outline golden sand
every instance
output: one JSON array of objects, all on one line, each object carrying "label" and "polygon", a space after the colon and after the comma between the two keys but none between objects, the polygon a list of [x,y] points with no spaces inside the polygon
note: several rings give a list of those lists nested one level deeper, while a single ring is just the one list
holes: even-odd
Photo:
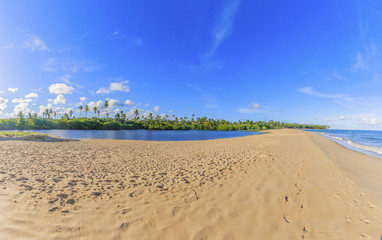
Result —
[{"label": "golden sand", "polygon": [[227,239],[380,239],[382,232],[382,160],[349,150],[317,134],[294,130],[276,130],[266,134],[230,139],[184,142],[155,142],[120,140],[88,140],[72,142],[44,142],[0,141],[0,239]]}]

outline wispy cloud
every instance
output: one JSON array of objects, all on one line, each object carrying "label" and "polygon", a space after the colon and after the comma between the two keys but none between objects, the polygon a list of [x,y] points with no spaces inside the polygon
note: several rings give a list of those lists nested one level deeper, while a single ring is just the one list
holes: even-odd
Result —
[{"label": "wispy cloud", "polygon": [[200,91],[202,89],[196,85],[192,84],[187,84],[186,86],[189,88],[191,88],[197,91]]},{"label": "wispy cloud", "polygon": [[222,67],[222,62],[214,58],[215,53],[223,42],[232,34],[234,27],[234,21],[238,10],[240,5],[241,0],[224,0],[223,3],[222,9],[211,32],[212,42],[208,49],[203,53],[199,57],[199,62],[195,64],[181,65],[180,68],[190,70],[194,72],[203,74],[212,70],[221,69]]},{"label": "wispy cloud", "polygon": [[259,104],[254,102],[252,103],[248,106],[247,107],[238,109],[238,112],[243,113],[256,113],[260,111],[260,110],[264,107]]},{"label": "wispy cloud", "polygon": [[79,37],[79,41],[81,41],[87,37],[88,35],[89,37],[89,32],[87,32],[83,34]]},{"label": "wispy cloud", "polygon": [[226,0],[224,4],[223,9],[212,32],[212,36],[213,42],[211,47],[208,52],[203,56],[207,58],[211,57],[223,42],[230,36],[233,31],[234,27],[234,20],[240,4],[240,0]]},{"label": "wispy cloud", "polygon": [[16,45],[13,43],[8,43],[2,48],[6,50],[7,50],[12,48]]},{"label": "wispy cloud", "polygon": [[34,35],[29,38],[29,39],[24,41],[24,48],[30,49],[31,51],[35,51],[37,48],[37,50],[50,51],[50,50],[42,40],[37,36]]},{"label": "wispy cloud", "polygon": [[66,59],[62,59],[50,57],[45,63],[41,65],[41,67],[43,71],[52,72],[66,72],[70,73],[85,72],[93,72],[98,70],[102,67],[101,66],[92,62],[88,60],[79,60],[70,58]]},{"label": "wispy cloud", "polygon": [[314,91],[313,88],[309,87],[306,87],[302,88],[296,89],[302,93],[319,97],[328,98],[344,98],[347,96],[343,94],[327,94]]},{"label": "wispy cloud", "polygon": [[352,72],[366,72],[372,70],[373,64],[377,61],[377,57],[378,51],[376,44],[374,42],[370,42],[370,43],[364,45],[364,49],[362,51],[358,51],[355,55],[353,59],[353,64],[351,68]]}]

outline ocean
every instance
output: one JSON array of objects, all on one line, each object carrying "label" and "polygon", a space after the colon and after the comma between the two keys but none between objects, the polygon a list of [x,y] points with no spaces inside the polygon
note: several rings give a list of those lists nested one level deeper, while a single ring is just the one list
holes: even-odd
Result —
[{"label": "ocean", "polygon": [[373,156],[377,157],[382,158],[382,131],[360,130],[336,130],[310,130],[309,131],[318,133],[328,138],[333,140],[342,145],[350,149],[354,150]]}]

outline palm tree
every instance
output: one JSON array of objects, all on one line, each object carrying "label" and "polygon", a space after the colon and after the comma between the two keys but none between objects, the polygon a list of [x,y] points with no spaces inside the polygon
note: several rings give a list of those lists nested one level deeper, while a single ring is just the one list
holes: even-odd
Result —
[{"label": "palm tree", "polygon": [[97,116],[99,119],[100,112],[101,111],[97,110]]},{"label": "palm tree", "polygon": [[80,116],[81,118],[81,113],[83,109],[83,106],[81,104],[79,107]]},{"label": "palm tree", "polygon": [[97,111],[98,110],[96,106],[93,107],[94,117],[96,117]]},{"label": "palm tree", "polygon": [[115,117],[117,121],[118,123],[120,119],[120,113],[117,112],[115,115]]},{"label": "palm tree", "polygon": [[85,105],[86,119],[87,117],[87,113],[89,110],[89,106],[87,105]]},{"label": "palm tree", "polygon": [[57,112],[54,112],[53,114],[56,119],[57,119]]},{"label": "palm tree", "polygon": [[73,110],[71,109],[70,108],[69,113],[70,118],[71,118],[73,114]]},{"label": "palm tree", "polygon": [[17,115],[19,118],[23,118],[24,116],[23,112],[21,111],[19,111]]},{"label": "palm tree", "polygon": [[109,105],[108,101],[106,100],[104,103],[106,113],[107,119],[109,115],[108,113],[108,109],[107,109]]},{"label": "palm tree", "polygon": [[53,114],[53,110],[51,108],[49,111],[49,115],[51,118]]},{"label": "palm tree", "polygon": [[45,110],[45,115],[48,119],[49,117],[49,109],[47,107]]},{"label": "palm tree", "polygon": [[123,120],[124,122],[126,119],[126,115],[123,110],[122,112],[121,110],[121,117]]},{"label": "palm tree", "polygon": [[138,114],[139,116],[139,111],[137,108],[134,112],[135,115],[134,120],[138,120],[139,118]]}]

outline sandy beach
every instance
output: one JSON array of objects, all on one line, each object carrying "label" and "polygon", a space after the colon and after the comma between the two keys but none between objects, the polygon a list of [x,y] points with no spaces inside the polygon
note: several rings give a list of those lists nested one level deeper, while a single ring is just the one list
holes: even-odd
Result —
[{"label": "sandy beach", "polygon": [[317,134],[298,130],[275,130],[264,134],[238,138],[187,142],[159,142],[116,140],[90,140],[63,142],[0,141],[0,239],[188,239],[192,240],[225,239],[380,239],[382,234],[382,160],[347,149]]}]

